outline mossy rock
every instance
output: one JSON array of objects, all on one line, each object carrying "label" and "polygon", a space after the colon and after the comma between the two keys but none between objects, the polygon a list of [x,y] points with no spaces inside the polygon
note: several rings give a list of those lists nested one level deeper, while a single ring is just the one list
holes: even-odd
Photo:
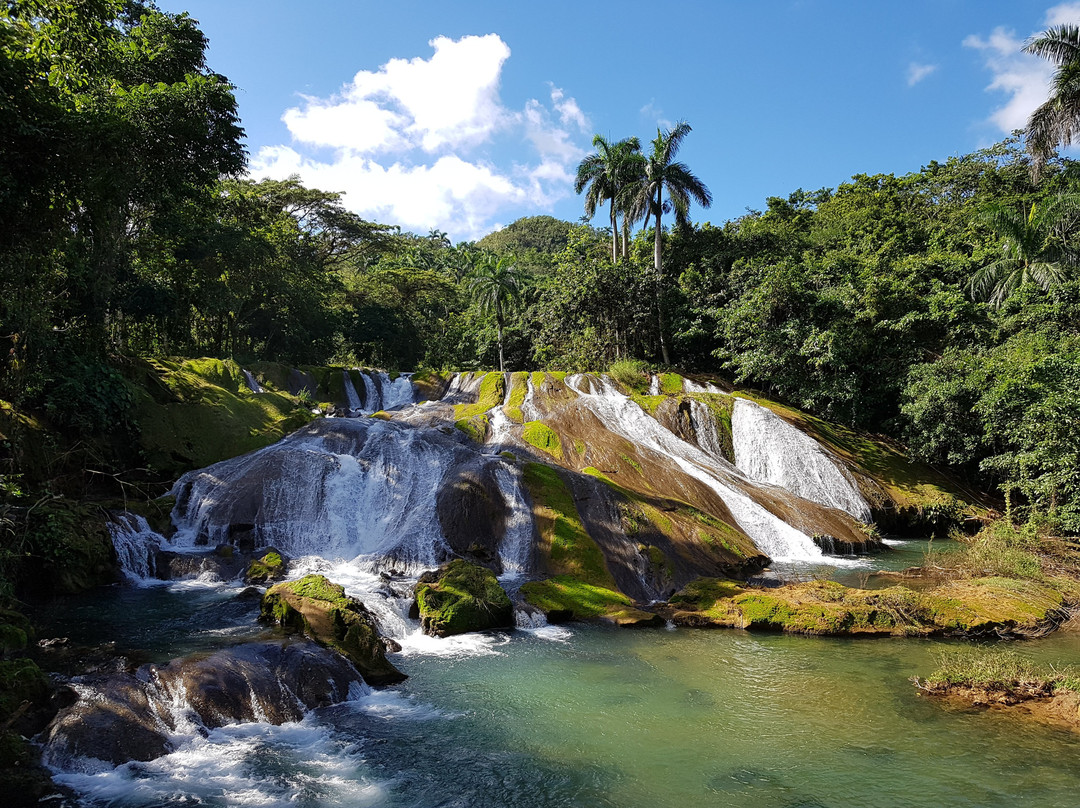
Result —
[{"label": "mossy rock", "polygon": [[564,458],[563,448],[559,434],[541,421],[530,421],[523,426],[522,437],[527,443],[545,452],[561,462]]},{"label": "mossy rock", "polygon": [[250,563],[244,575],[244,582],[250,584],[264,584],[282,579],[286,572],[286,562],[279,552],[275,550],[269,550],[260,557]]},{"label": "mossy rock", "polygon": [[26,544],[27,557],[20,572],[19,588],[38,596],[53,594],[76,594],[117,579],[119,572],[111,536],[106,526],[107,514],[99,505],[56,497],[35,508],[27,519]]},{"label": "mossy rock", "polygon": [[384,644],[373,617],[361,601],[346,595],[343,587],[320,575],[308,575],[303,578],[274,585],[263,595],[260,619],[276,624],[289,631],[303,633],[320,644],[335,649],[351,661],[369,684],[383,685],[396,683],[408,678],[386,659]]},{"label": "mossy rock", "polygon": [[671,598],[663,614],[682,625],[734,627],[819,635],[972,636],[1025,636],[1035,634],[1065,614],[1062,595],[1047,585],[1009,579],[982,579],[954,582],[924,592],[901,586],[872,590],[853,589],[832,581],[812,581],[771,588],[753,588],[731,581],[703,578],[692,582]]},{"label": "mossy rock", "polygon": [[459,559],[442,566],[437,572],[424,574],[415,588],[416,604],[423,632],[433,636],[444,637],[474,631],[509,628],[514,627],[514,617],[512,604],[493,572],[487,568]]},{"label": "mossy rock", "polygon": [[523,585],[520,591],[526,602],[544,612],[549,622],[556,623],[572,619],[585,620],[626,612],[634,606],[629,597],[613,589],[588,583],[569,575],[561,575],[541,581],[532,581]]},{"label": "mossy rock", "polygon": [[10,654],[26,650],[34,642],[34,632],[32,626],[28,618],[21,613],[13,610],[0,608],[0,659],[6,658]]}]

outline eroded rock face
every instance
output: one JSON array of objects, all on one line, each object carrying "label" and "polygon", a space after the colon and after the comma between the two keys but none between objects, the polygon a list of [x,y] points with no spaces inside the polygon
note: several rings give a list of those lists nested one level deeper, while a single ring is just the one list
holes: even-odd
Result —
[{"label": "eroded rock face", "polygon": [[299,720],[306,710],[345,701],[351,689],[363,683],[354,666],[335,652],[308,641],[247,643],[214,653],[173,660],[165,666],[143,665],[135,671],[77,677],[68,684],[74,702],[60,711],[41,736],[46,763],[59,768],[86,768],[86,759],[117,765],[130,760],[149,761],[172,750],[174,734],[193,724],[206,731],[227,724],[260,720],[275,724]]},{"label": "eroded rock face", "polygon": [[423,631],[429,635],[441,637],[470,632],[514,627],[513,605],[490,569],[459,559],[443,566],[437,572],[425,573],[419,580],[415,589],[417,611]]},{"label": "eroded rock face", "polygon": [[263,596],[260,619],[277,624],[287,630],[302,633],[319,643],[335,649],[351,661],[370,685],[383,685],[397,683],[407,678],[386,657],[385,645],[372,616],[362,602],[345,594],[344,588],[319,575],[308,575],[303,578],[274,585]]},{"label": "eroded rock face", "polygon": [[448,544],[455,553],[472,556],[480,562],[499,565],[499,546],[505,531],[507,505],[501,493],[490,463],[482,463],[478,457],[474,462],[461,464],[443,479],[436,500],[439,522]]}]

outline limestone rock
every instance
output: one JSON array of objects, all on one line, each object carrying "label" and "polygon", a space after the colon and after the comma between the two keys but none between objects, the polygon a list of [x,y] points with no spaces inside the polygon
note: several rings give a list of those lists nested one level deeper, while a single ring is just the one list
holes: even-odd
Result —
[{"label": "limestone rock", "polygon": [[345,594],[344,588],[319,575],[308,575],[303,578],[274,585],[263,595],[260,619],[277,624],[288,630],[303,633],[317,642],[337,650],[352,662],[370,685],[383,685],[396,683],[408,678],[386,659],[385,647],[372,616],[362,602]]},{"label": "limestone rock", "polygon": [[442,566],[438,572],[428,573],[421,577],[415,589],[417,611],[424,632],[430,635],[442,637],[469,632],[514,627],[513,607],[509,598],[498,582],[494,573],[487,568],[459,559]]}]

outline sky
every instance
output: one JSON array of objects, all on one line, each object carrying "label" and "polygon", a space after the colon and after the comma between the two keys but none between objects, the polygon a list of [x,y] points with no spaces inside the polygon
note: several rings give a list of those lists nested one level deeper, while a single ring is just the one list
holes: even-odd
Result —
[{"label": "sky", "polygon": [[[545,214],[572,221],[582,217],[584,200],[573,192],[573,175],[597,133],[616,140],[637,135],[646,146],[660,128],[685,120],[692,128],[678,155],[713,193],[711,209],[691,209],[691,220],[718,224],[764,206],[768,197],[838,185],[856,174],[904,173],[991,145],[1020,127],[1048,94],[1049,64],[1020,52],[1024,40],[1054,24],[1080,23],[1080,0],[1056,3],[1027,0],[723,0],[599,3],[584,0],[532,3],[498,0],[159,0],[160,8],[193,16],[209,39],[208,65],[234,83],[253,178],[298,175],[307,186],[343,193],[343,204],[365,218],[423,234],[438,228],[456,242],[474,240],[523,216]],[[606,206],[593,220],[600,227],[608,223]]]}]

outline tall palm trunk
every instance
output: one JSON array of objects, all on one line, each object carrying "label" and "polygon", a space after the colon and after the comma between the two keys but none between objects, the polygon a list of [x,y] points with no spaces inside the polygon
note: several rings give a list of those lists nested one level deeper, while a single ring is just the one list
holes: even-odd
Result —
[{"label": "tall palm trunk", "polygon": [[504,320],[501,305],[501,300],[497,299],[496,305],[497,342],[499,361],[499,372],[505,372],[504,362],[503,337]]},{"label": "tall palm trunk", "polygon": [[657,195],[655,215],[654,261],[656,290],[656,300],[659,336],[662,360],[665,365],[670,365],[671,361],[665,337],[665,321],[663,307],[663,279],[662,256],[662,233],[661,222],[662,200],[662,191],[658,190]]},{"label": "tall palm trunk", "polygon": [[610,213],[612,233],[612,263],[615,264],[618,259],[618,243],[619,237],[616,212],[616,199],[613,193],[610,203]]}]

